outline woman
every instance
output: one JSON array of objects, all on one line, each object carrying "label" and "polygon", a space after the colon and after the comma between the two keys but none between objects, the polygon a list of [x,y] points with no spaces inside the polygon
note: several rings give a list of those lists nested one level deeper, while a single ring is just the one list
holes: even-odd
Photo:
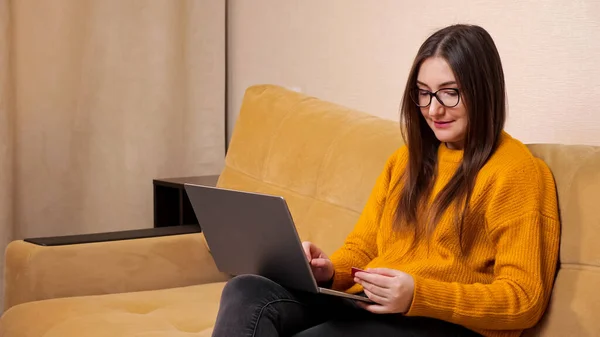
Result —
[{"label": "woman", "polygon": [[[334,297],[294,292],[260,276],[243,276],[232,279],[225,287],[213,336],[519,336],[523,330],[536,324],[545,310],[552,288],[559,244],[559,222],[554,182],[550,171],[543,162],[533,157],[526,147],[503,131],[506,113],[504,76],[499,55],[490,35],[479,26],[454,25],[436,32],[426,40],[419,50],[409,75],[402,103],[403,134],[407,144],[390,157],[354,229],[341,247],[330,258],[311,242],[302,243],[315,277],[321,285],[354,293],[364,292],[375,304],[370,304]],[[352,266],[368,270],[351,275]]]}]

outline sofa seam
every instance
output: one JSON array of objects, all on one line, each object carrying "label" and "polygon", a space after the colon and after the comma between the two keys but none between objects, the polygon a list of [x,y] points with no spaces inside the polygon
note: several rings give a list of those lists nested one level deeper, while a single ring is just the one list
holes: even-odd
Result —
[{"label": "sofa seam", "polygon": [[559,271],[563,269],[570,270],[584,270],[589,271],[600,272],[600,266],[588,263],[561,263],[559,269]]}]

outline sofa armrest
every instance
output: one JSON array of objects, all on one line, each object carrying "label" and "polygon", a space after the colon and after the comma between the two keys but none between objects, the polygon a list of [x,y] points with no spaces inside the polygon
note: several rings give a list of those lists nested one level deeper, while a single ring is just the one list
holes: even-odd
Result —
[{"label": "sofa armrest", "polygon": [[[60,245],[56,244],[44,246],[21,240],[10,242],[6,252],[4,309],[26,302],[55,298],[128,292],[161,289],[222,281],[228,280],[228,275],[219,272],[208,249],[202,233],[169,235],[136,239],[122,239],[100,242]],[[68,241],[74,241],[72,236]]]}]

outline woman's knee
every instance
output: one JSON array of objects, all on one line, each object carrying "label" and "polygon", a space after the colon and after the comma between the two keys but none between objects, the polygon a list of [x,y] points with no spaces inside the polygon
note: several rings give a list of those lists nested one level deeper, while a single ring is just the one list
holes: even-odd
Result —
[{"label": "woman's knee", "polygon": [[228,281],[223,290],[222,297],[222,301],[232,300],[242,304],[259,300],[264,300],[268,297],[272,296],[274,292],[278,291],[281,286],[274,282],[264,277],[256,275],[241,275],[235,277]]}]

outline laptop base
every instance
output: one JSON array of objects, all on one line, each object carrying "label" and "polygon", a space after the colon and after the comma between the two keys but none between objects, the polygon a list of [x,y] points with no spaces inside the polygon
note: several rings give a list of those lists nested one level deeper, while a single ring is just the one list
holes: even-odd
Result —
[{"label": "laptop base", "polygon": [[351,294],[339,291],[319,287],[318,289],[320,294],[322,294],[346,298],[360,301],[370,303],[375,303],[365,295],[361,295]]}]

